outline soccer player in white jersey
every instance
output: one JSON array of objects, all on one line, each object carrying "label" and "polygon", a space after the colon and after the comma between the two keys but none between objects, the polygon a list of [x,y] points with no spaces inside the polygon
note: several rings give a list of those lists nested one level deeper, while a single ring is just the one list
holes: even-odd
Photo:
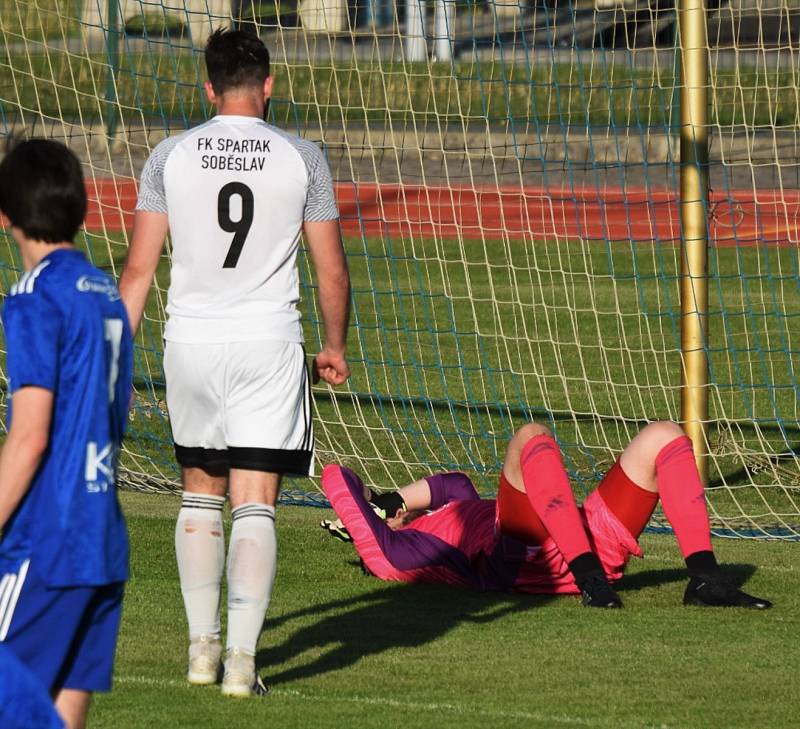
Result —
[{"label": "soccer player in white jersey", "polygon": [[315,268],[325,343],[313,362],[315,376],[332,385],[342,384],[350,375],[345,356],[350,286],[329,169],[319,148],[263,122],[272,87],[267,50],[259,38],[244,32],[218,30],[209,37],[205,52],[208,75],[205,92],[218,113],[211,121],[159,143],[142,171],[132,243],[119,286],[134,329],[138,326],[167,231],[171,233],[172,263],[167,309],[164,363],[169,411],[177,459],[182,468],[184,495],[176,529],[176,552],[190,635],[188,682],[202,684],[216,682],[221,652],[219,606],[221,578],[225,561],[222,511],[226,489],[231,502],[233,523],[227,559],[228,617],[222,693],[246,697],[261,690],[253,659],[273,585],[276,567],[275,506],[282,474],[312,475],[314,445],[310,393],[298,304],[297,249],[302,232]]}]

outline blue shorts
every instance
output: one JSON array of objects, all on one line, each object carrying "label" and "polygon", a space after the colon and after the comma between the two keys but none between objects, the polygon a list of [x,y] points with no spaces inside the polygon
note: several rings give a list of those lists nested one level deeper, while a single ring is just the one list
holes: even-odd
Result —
[{"label": "blue shorts", "polygon": [[17,658],[0,643],[0,726],[4,729],[30,729],[34,726],[38,729],[64,729],[64,724],[55,711],[51,697],[44,687]]},{"label": "blue shorts", "polygon": [[0,577],[0,641],[19,658],[53,695],[63,688],[93,692],[110,690],[124,587],[122,582],[95,587],[49,588],[28,559],[17,572]]}]

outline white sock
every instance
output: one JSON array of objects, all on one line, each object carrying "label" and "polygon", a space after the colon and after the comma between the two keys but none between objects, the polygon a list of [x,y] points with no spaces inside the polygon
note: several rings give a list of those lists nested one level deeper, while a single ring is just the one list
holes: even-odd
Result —
[{"label": "white sock", "polygon": [[254,655],[273,587],[276,571],[277,543],[275,525],[275,507],[257,503],[245,503],[232,510],[232,528],[228,556],[227,572],[228,586],[228,622],[227,649],[236,648]]},{"label": "white sock", "polygon": [[175,545],[180,581],[189,628],[190,640],[204,634],[218,638],[220,634],[220,618],[219,614],[220,586],[225,559],[225,548],[222,515],[225,498],[211,495],[184,492],[175,531]]}]

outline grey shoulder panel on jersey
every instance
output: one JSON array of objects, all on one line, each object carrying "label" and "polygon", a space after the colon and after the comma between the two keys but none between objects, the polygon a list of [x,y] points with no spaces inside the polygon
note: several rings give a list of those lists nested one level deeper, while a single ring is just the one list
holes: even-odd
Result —
[{"label": "grey shoulder panel on jersey", "polygon": [[138,210],[164,213],[168,213],[164,183],[164,172],[169,155],[179,143],[206,126],[210,121],[199,126],[166,138],[154,148],[144,166],[140,177],[138,198],[136,208]]},{"label": "grey shoulder panel on jersey", "polygon": [[308,192],[306,204],[304,211],[304,222],[318,222],[338,219],[339,214],[335,199],[331,174],[328,164],[320,148],[313,142],[290,134],[269,124],[270,131],[276,132],[281,136],[295,149],[303,161],[308,175]]}]

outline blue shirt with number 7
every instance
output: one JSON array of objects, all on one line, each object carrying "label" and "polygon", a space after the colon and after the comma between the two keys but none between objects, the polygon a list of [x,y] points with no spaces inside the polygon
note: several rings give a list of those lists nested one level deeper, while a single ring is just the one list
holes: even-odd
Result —
[{"label": "blue shirt with number 7", "polygon": [[[52,390],[54,401],[48,449],[26,495],[7,524],[0,545],[0,574],[13,571],[27,558],[37,565],[39,573],[47,576],[48,587],[99,586],[128,579],[128,538],[116,491],[117,462],[126,424],[132,381],[133,347],[127,315],[113,279],[89,263],[80,250],[56,249],[11,287],[3,311],[10,395],[26,385]],[[8,426],[13,417],[9,396]]]}]

